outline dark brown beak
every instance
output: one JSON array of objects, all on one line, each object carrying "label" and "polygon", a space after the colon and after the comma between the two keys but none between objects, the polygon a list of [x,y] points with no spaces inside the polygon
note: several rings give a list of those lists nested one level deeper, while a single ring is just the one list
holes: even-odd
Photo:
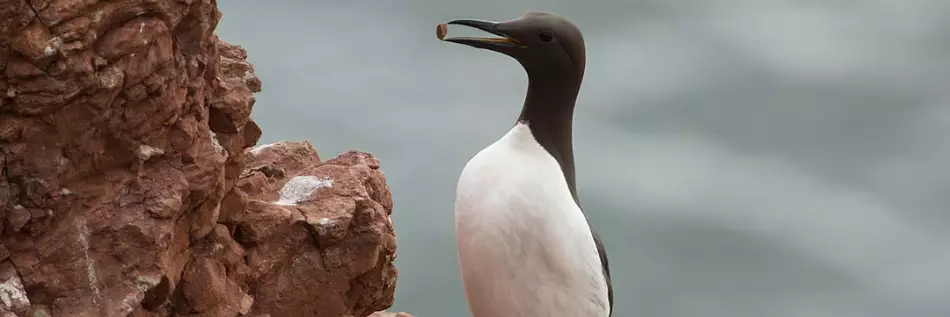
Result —
[{"label": "dark brown beak", "polygon": [[462,25],[478,29],[498,36],[500,37],[451,37],[442,39],[445,41],[461,44],[477,48],[499,51],[515,48],[523,48],[524,46],[515,39],[501,32],[498,27],[500,23],[492,21],[469,19],[460,19],[447,22],[446,24]]}]

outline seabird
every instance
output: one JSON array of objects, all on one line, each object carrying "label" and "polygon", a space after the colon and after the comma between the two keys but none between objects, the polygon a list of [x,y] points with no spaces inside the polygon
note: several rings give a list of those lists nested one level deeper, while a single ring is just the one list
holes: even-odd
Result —
[{"label": "seabird", "polygon": [[[480,151],[466,163],[458,180],[455,207],[455,230],[460,274],[471,314],[475,317],[607,317],[612,313],[613,295],[606,252],[600,238],[588,221],[580,206],[576,190],[572,138],[573,112],[585,69],[586,55],[582,34],[576,25],[563,17],[548,13],[530,12],[517,19],[501,22],[468,19],[454,20],[436,27],[439,39],[508,55],[518,61],[527,73],[528,87],[522,110],[513,127],[502,137]],[[445,37],[447,24],[472,27],[499,36],[490,38],[470,37]]]}]

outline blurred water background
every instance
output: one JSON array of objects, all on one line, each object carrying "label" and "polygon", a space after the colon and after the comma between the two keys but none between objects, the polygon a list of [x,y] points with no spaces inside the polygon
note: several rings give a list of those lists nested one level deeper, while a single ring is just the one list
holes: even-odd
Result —
[{"label": "blurred water background", "polygon": [[520,109],[527,78],[516,62],[503,55],[437,41],[434,25],[456,18],[511,19],[533,9],[565,14],[583,29],[588,49],[588,67],[575,118],[575,147],[581,200],[608,247],[615,291],[615,317],[948,317],[950,311],[950,99],[950,0],[727,0],[453,1],[419,0],[377,1],[231,0],[218,2],[224,15],[218,30],[224,40],[244,46],[265,85],[252,114],[265,132],[260,144],[281,140],[310,140],[326,159],[353,147],[380,157],[394,196],[400,273],[394,311],[407,311],[421,317],[469,316],[457,272],[453,231],[454,187],[460,169],[473,154],[508,131]]}]

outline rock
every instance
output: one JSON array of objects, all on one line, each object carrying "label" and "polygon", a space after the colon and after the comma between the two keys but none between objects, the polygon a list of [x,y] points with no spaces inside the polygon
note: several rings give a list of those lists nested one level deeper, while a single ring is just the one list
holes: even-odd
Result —
[{"label": "rock", "polygon": [[[250,270],[249,293],[256,299],[252,313],[266,313],[278,316],[364,316],[392,305],[397,273],[392,263],[396,247],[392,224],[389,219],[393,206],[389,190],[377,161],[370,153],[351,151],[321,163],[316,152],[308,142],[280,142],[247,150],[247,168],[235,189],[248,194],[246,209],[236,225],[235,237],[247,250],[247,264]],[[259,166],[276,166],[285,172],[279,174],[269,174]]]},{"label": "rock", "polygon": [[0,316],[152,317],[165,316],[365,316],[391,306],[396,281],[394,232],[388,217],[394,207],[378,161],[368,153],[352,151],[323,163],[310,143],[284,142],[253,148],[263,132],[250,117],[261,84],[243,48],[222,42],[213,31],[221,15],[214,0],[156,1],[47,0],[43,1],[0,0],[0,285]]},{"label": "rock", "polygon": [[392,312],[377,312],[369,316],[372,317],[414,317],[414,316],[407,313],[401,312],[394,313]]},{"label": "rock", "polygon": [[7,211],[6,216],[7,223],[6,224],[8,229],[12,230],[14,232],[18,232],[30,221],[31,217],[30,211],[25,208],[21,205],[15,205],[12,209]]},{"label": "rock", "polygon": [[22,313],[27,311],[30,306],[30,302],[21,280],[13,266],[8,263],[0,264],[0,312],[5,312]]},{"label": "rock", "polygon": [[9,250],[8,249],[5,245],[0,245],[0,262],[4,261],[9,258],[10,254]]}]

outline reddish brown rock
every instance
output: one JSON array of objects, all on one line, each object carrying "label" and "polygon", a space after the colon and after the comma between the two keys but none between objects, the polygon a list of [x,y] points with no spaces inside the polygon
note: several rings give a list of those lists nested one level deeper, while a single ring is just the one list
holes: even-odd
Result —
[{"label": "reddish brown rock", "polygon": [[369,316],[372,317],[414,317],[414,316],[407,313],[401,312],[393,313],[395,312],[378,312],[371,315]]},{"label": "reddish brown rock", "polygon": [[366,316],[391,305],[396,276],[392,261],[396,250],[391,221],[392,201],[378,162],[368,153],[351,152],[323,163],[308,143],[282,143],[251,151],[262,131],[249,117],[261,84],[241,47],[226,44],[213,33],[220,16],[214,0],[166,1],[0,0],[0,295],[0,316],[102,317],[123,316]]},{"label": "reddish brown rock", "polygon": [[[396,247],[390,215],[393,207],[389,189],[376,159],[368,153],[352,151],[322,163],[314,149],[306,142],[281,142],[249,149],[247,155],[247,168],[236,188],[248,196],[246,210],[236,223],[235,236],[241,244],[247,246],[247,264],[250,270],[249,290],[255,299],[254,312],[282,316],[364,316],[391,306],[397,274],[393,262]],[[333,287],[315,287],[315,285],[333,285]]]}]

